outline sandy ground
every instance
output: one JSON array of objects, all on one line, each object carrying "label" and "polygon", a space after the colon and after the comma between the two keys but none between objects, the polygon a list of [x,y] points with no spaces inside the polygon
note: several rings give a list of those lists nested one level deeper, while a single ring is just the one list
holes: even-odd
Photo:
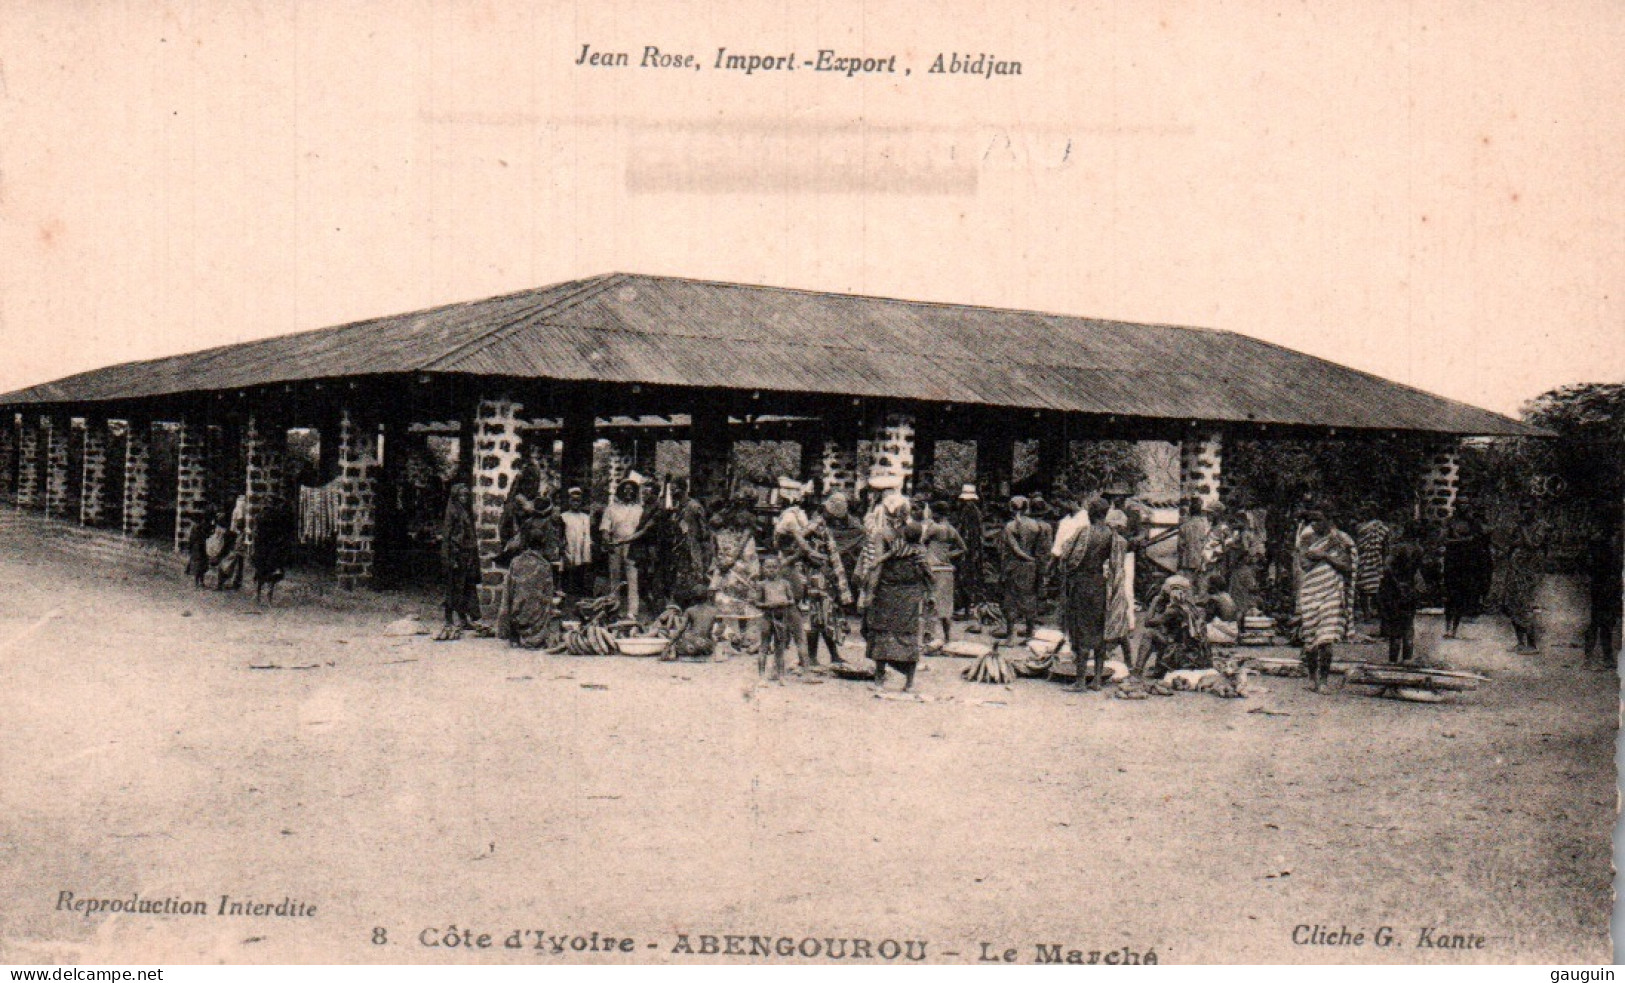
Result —
[{"label": "sandy ground", "polygon": [[[1506,628],[1486,618],[1440,654],[1494,681],[1458,702],[1436,706],[1305,692],[1302,680],[1264,679],[1268,693],[1233,702],[1195,694],[1138,702],[1074,696],[1041,681],[1003,688],[963,683],[958,660],[929,660],[920,703],[874,699],[865,685],[832,679],[761,688],[749,661],[677,666],[632,658],[585,659],[518,652],[485,640],[450,644],[381,635],[388,620],[432,609],[402,594],[302,600],[264,613],[248,597],[195,592],[183,582],[77,558],[0,528],[0,775],[0,962],[152,962],[701,960],[701,934],[924,941],[930,961],[971,961],[986,943],[1030,963],[1040,942],[1088,951],[1153,951],[1160,961],[1609,961],[1616,694],[1609,675],[1579,671],[1575,585],[1555,580],[1548,591],[1549,654],[1511,656]],[[79,898],[292,899],[318,907],[314,918],[81,914],[57,909],[63,890]],[[634,937],[631,955],[535,951],[536,934]],[[1365,932],[1363,946],[1294,945],[1297,925]],[[1417,948],[1420,929],[1485,936],[1484,948],[1458,952]],[[453,926],[492,935],[491,950],[425,945]],[[1378,926],[1391,926],[1396,945],[1375,945]],[[500,947],[516,929],[526,949]],[[686,933],[697,955],[673,952]]]}]

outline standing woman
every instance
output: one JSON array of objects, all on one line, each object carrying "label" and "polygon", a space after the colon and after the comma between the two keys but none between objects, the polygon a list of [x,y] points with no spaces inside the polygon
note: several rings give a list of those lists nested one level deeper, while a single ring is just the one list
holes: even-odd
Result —
[{"label": "standing woman", "polygon": [[1414,658],[1415,636],[1415,618],[1419,602],[1418,578],[1422,573],[1424,552],[1405,526],[1401,526],[1395,532],[1376,596],[1376,604],[1381,624],[1381,635],[1388,640],[1389,663],[1411,663]]},{"label": "standing woman", "polygon": [[1107,640],[1121,649],[1125,665],[1132,664],[1131,637],[1137,626],[1135,606],[1136,588],[1135,582],[1136,560],[1132,544],[1137,535],[1137,515],[1117,508],[1110,508],[1104,522],[1122,541],[1121,559],[1115,561],[1120,568],[1120,575],[1115,590],[1108,589]]},{"label": "standing woman", "polygon": [[1107,644],[1127,635],[1126,615],[1119,611],[1114,637],[1107,629],[1109,598],[1113,593],[1122,598],[1122,571],[1124,543],[1121,537],[1103,522],[1110,508],[1104,500],[1097,498],[1087,504],[1087,513],[1091,524],[1073,536],[1059,562],[1064,582],[1061,613],[1062,625],[1073,652],[1077,673],[1072,689],[1076,692],[1102,689],[1104,682],[1104,663]]},{"label": "standing woman", "polygon": [[1394,540],[1394,530],[1376,514],[1376,506],[1368,502],[1361,512],[1372,516],[1357,527],[1356,538],[1358,546],[1357,601],[1357,611],[1368,612],[1372,610],[1387,564],[1388,554]]},{"label": "standing woman", "polygon": [[1461,621],[1477,601],[1483,577],[1478,537],[1474,535],[1467,521],[1461,518],[1451,520],[1444,544],[1442,579],[1445,625],[1443,637],[1453,639],[1458,637]]},{"label": "standing woman", "polygon": [[293,517],[284,502],[278,499],[272,502],[259,517],[252,544],[251,557],[255,569],[256,603],[260,601],[264,592],[266,604],[274,604],[276,585],[284,579],[294,543]]},{"label": "standing woman", "polygon": [[918,523],[908,522],[903,526],[899,541],[891,544],[877,561],[871,579],[873,586],[871,600],[864,612],[863,628],[867,655],[875,664],[874,686],[877,694],[883,689],[887,667],[896,669],[904,674],[903,693],[911,690],[921,650],[921,626],[933,579],[925,551],[921,546],[922,528]]},{"label": "standing woman", "polygon": [[946,520],[948,509],[947,502],[939,502],[932,510],[933,514],[944,518],[927,519],[923,524],[922,544],[926,551],[933,576],[931,603],[934,619],[940,624],[942,645],[951,641],[951,626],[955,603],[955,564],[965,553],[966,545],[958,530]]},{"label": "standing woman", "polygon": [[476,588],[481,578],[480,559],[474,520],[471,509],[472,497],[467,484],[457,483],[451,488],[441,529],[441,553],[444,589],[444,625],[436,641],[450,641],[459,639],[464,628],[475,628],[480,617],[479,601]]},{"label": "standing woman", "polygon": [[1355,565],[1355,543],[1322,512],[1312,511],[1305,516],[1306,527],[1298,560],[1300,578],[1297,601],[1304,658],[1314,692],[1323,693],[1328,683],[1335,644],[1344,639],[1349,619],[1349,588]]},{"label": "standing woman", "polygon": [[964,484],[962,488],[951,521],[966,547],[957,564],[956,575],[956,606],[968,611],[985,600],[984,594],[986,547],[983,517],[975,484]]},{"label": "standing woman", "polygon": [[1538,626],[1535,611],[1535,603],[1544,571],[1546,539],[1546,528],[1532,506],[1526,506],[1512,532],[1507,552],[1503,599],[1503,607],[1513,626],[1517,639],[1516,652],[1532,653],[1539,651]]},{"label": "standing woman", "polygon": [[691,495],[687,478],[676,481],[674,491],[679,500],[676,507],[676,556],[673,590],[674,596],[703,594],[707,587],[715,550],[712,527],[703,504]]}]

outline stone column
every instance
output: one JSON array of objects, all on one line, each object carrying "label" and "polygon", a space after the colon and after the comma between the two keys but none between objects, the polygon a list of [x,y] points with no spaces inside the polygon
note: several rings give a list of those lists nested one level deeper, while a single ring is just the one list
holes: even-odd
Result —
[{"label": "stone column", "polygon": [[175,550],[185,552],[188,548],[193,527],[198,521],[208,521],[204,511],[209,507],[207,464],[205,452],[205,427],[194,421],[181,421],[176,432],[176,491]]},{"label": "stone column", "polygon": [[882,475],[901,478],[905,486],[913,473],[914,455],[914,418],[907,414],[894,413],[885,415],[871,435],[871,450],[868,474],[870,483]]},{"label": "stone column", "polygon": [[251,555],[260,520],[282,493],[287,427],[273,415],[260,412],[249,417],[243,430],[245,525],[243,536],[244,555]]},{"label": "stone column", "polygon": [[994,420],[985,423],[976,436],[976,473],[978,490],[984,499],[990,501],[1003,501],[1009,497],[1014,470],[1014,436],[1007,422]]},{"label": "stone column", "polygon": [[106,420],[87,419],[84,436],[79,522],[83,525],[101,525],[105,519],[106,509],[106,460],[109,436]]},{"label": "stone column", "polygon": [[41,422],[45,437],[47,466],[45,509],[47,518],[68,518],[70,493],[69,480],[69,442],[71,435],[69,421],[64,418],[42,417]]},{"label": "stone column", "polygon": [[1436,527],[1442,525],[1453,516],[1457,497],[1460,465],[1459,448],[1455,441],[1431,446],[1425,456],[1419,490],[1420,517],[1423,522]]},{"label": "stone column", "polygon": [[43,491],[40,480],[41,433],[37,421],[31,426],[26,418],[19,424],[18,445],[18,469],[17,502],[20,507],[37,508],[43,504]]},{"label": "stone column", "polygon": [[704,499],[723,494],[728,491],[732,441],[728,411],[714,400],[697,404],[691,413],[690,436],[690,474],[695,496]]},{"label": "stone column", "polygon": [[147,526],[151,431],[151,422],[130,420],[128,426],[125,453],[122,522],[124,536],[135,538],[144,535]]},{"label": "stone column", "polygon": [[378,467],[376,426],[354,409],[347,407],[341,410],[338,425],[339,513],[338,518],[336,572],[338,584],[342,589],[351,590],[370,584],[373,573],[374,554],[376,474]]},{"label": "stone column", "polygon": [[1210,431],[1185,438],[1180,443],[1180,489],[1182,497],[1196,497],[1206,510],[1221,501],[1222,494],[1222,433]]},{"label": "stone column", "polygon": [[475,419],[472,486],[474,513],[478,543],[482,558],[482,581],[478,590],[482,612],[495,611],[507,572],[496,564],[495,557],[503,545],[500,536],[500,519],[509,490],[521,462],[520,416],[523,406],[505,395],[480,401]]}]

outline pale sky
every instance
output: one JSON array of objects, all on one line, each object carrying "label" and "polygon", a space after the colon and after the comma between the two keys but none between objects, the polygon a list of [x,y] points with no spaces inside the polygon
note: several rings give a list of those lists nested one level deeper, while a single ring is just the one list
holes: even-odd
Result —
[{"label": "pale sky", "polygon": [[[1231,329],[1506,413],[1557,384],[1625,379],[1625,8],[1619,2],[1063,3],[913,3],[179,2],[4,0],[0,37],[0,392],[83,369],[480,297],[616,269]],[[747,75],[712,68],[718,46],[737,53],[895,55],[898,74],[848,78],[807,70]],[[577,67],[582,44],[640,58],[644,44],[697,55],[702,71]],[[1021,63],[1021,76],[987,79],[926,73],[937,52],[984,53]]]}]

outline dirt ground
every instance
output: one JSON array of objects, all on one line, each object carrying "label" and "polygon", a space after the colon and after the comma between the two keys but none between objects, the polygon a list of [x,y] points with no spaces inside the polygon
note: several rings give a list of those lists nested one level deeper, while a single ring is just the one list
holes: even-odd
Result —
[{"label": "dirt ground", "polygon": [[[395,617],[435,612],[422,598],[385,594],[333,599],[299,591],[277,610],[257,610],[251,596],[195,592],[184,582],[82,558],[0,528],[0,775],[0,962],[741,961],[703,953],[701,935],[924,941],[930,962],[968,962],[987,950],[1033,962],[1042,943],[1090,952],[1154,952],[1159,961],[1609,962],[1616,694],[1612,676],[1579,670],[1577,585],[1556,579],[1547,587],[1548,652],[1521,657],[1501,623],[1483,618],[1439,655],[1493,681],[1456,702],[1434,706],[1305,691],[1302,679],[1263,679],[1268,692],[1238,701],[1193,694],[1136,702],[1070,695],[1053,684],[1026,680],[1008,689],[962,682],[962,660],[930,659],[918,702],[874,699],[864,684],[822,678],[758,687],[753,662],[671,665],[648,659],[541,656],[482,640],[447,644],[381,633]],[[81,914],[60,908],[62,891],[83,898],[205,899],[211,915]],[[636,939],[631,954],[536,951],[534,937],[596,933]],[[316,905],[315,917],[215,916],[220,897]],[[1298,925],[1365,933],[1363,946],[1294,945]],[[1422,932],[1484,936],[1482,949],[1417,948]],[[443,945],[451,927],[491,935],[491,949]],[[1374,943],[1379,926],[1391,927],[1395,945]],[[525,949],[501,947],[516,930]]]}]

